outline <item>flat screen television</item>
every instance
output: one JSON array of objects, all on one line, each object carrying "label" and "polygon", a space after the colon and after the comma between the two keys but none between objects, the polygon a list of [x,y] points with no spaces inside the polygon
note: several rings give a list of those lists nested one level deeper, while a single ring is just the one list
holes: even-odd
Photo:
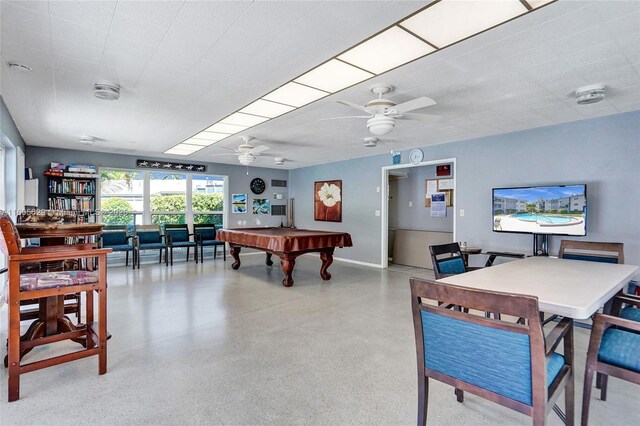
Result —
[{"label": "flat screen television", "polygon": [[499,232],[521,233],[551,235],[586,236],[586,226],[587,204],[586,185],[582,184],[575,185],[559,185],[501,188],[493,188],[492,196],[493,230]]}]

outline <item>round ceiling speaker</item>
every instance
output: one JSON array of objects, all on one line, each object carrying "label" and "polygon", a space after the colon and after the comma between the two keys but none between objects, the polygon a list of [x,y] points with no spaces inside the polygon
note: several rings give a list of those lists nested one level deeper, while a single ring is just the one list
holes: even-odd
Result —
[{"label": "round ceiling speaker", "polygon": [[367,147],[376,147],[379,140],[378,138],[374,137],[365,137],[364,140],[364,146]]},{"label": "round ceiling speaker", "polygon": [[285,159],[280,157],[275,157],[274,160],[275,165],[284,165],[285,161]]},{"label": "round ceiling speaker", "polygon": [[117,84],[105,81],[94,83],[93,88],[93,95],[99,99],[108,100],[118,100],[120,96],[120,86]]},{"label": "round ceiling speaker", "polygon": [[599,102],[605,99],[605,86],[601,84],[592,85],[581,87],[576,90],[576,103],[579,105],[591,104],[594,103]]}]

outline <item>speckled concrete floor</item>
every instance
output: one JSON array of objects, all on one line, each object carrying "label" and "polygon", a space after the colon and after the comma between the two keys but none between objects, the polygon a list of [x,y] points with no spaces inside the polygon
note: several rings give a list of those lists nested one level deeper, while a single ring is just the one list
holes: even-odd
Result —
[{"label": "speckled concrete floor", "polygon": [[[108,373],[102,377],[97,375],[97,356],[21,376],[21,400],[7,404],[7,371],[0,367],[0,424],[67,424],[415,424],[416,409],[416,363],[408,284],[412,272],[381,270],[337,262],[330,268],[334,278],[326,283],[319,276],[320,259],[307,256],[299,258],[294,273],[295,287],[281,287],[282,271],[264,266],[262,255],[245,256],[240,271],[232,271],[229,261],[207,259],[203,265],[177,260],[172,268],[150,262],[137,271],[118,266],[109,269],[109,352]],[[431,425],[501,425],[530,424],[530,418],[468,394],[464,404],[456,403],[452,388],[432,380],[428,420]],[[611,378],[609,399],[605,404],[592,395],[591,425],[640,424],[640,389],[635,385]],[[576,328],[576,407],[579,412],[588,331]],[[6,340],[6,305],[1,310],[0,342]],[[28,356],[32,359],[52,352],[41,347]],[[562,424],[553,412],[547,417],[550,425]]]}]

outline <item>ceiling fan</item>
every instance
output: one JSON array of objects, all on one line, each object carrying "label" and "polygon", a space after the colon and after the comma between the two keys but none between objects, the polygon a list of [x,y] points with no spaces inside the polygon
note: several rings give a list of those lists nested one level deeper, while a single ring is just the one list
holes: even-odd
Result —
[{"label": "ceiling fan", "polygon": [[264,145],[254,146],[251,142],[257,139],[249,136],[243,136],[240,138],[243,142],[235,149],[225,147],[221,147],[235,152],[234,153],[224,154],[213,154],[214,156],[231,155],[236,155],[240,164],[248,166],[256,161],[256,157],[260,156],[261,153],[270,149],[270,147]]},{"label": "ceiling fan", "polygon": [[352,107],[370,115],[357,116],[335,117],[324,120],[355,118],[367,118],[367,127],[371,133],[377,136],[385,135],[392,131],[396,123],[396,119],[404,119],[415,120],[430,123],[440,120],[441,116],[437,115],[414,113],[408,112],[437,104],[433,99],[426,97],[420,97],[397,105],[390,100],[382,97],[385,94],[389,93],[394,90],[393,86],[386,84],[376,84],[369,90],[373,93],[379,96],[363,106],[352,102],[341,100],[337,100],[336,102]]}]

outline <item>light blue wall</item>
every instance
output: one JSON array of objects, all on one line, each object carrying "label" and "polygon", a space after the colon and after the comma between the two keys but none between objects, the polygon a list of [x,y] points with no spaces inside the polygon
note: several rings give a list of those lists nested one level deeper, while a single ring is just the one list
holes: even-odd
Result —
[{"label": "light blue wall", "polygon": [[[588,184],[588,236],[581,239],[591,241],[616,241],[625,243],[625,263],[640,265],[640,111],[440,145],[423,147],[426,159],[457,158],[457,212],[464,208],[466,216],[457,218],[457,239],[485,249],[531,253],[532,236],[528,235],[492,233],[491,192],[492,187],[582,183]],[[390,165],[389,154],[376,156],[293,170],[290,173],[290,195],[296,198],[295,222],[298,227],[343,230],[352,234],[354,247],[341,250],[337,256],[354,260],[380,264],[381,220],[373,213],[381,208],[380,194],[375,191],[381,180],[381,167]],[[313,181],[343,179],[343,223],[313,222]],[[556,254],[562,237],[550,237],[550,253]],[[408,152],[403,152],[402,159],[406,161]]]},{"label": "light blue wall", "polygon": [[25,143],[16,125],[1,96],[0,97],[0,131],[4,140],[5,136],[11,143],[13,148],[18,147],[25,153]]},{"label": "light blue wall", "polygon": [[[247,194],[250,206],[253,198],[270,198],[271,204],[276,205],[286,204],[286,200],[273,200],[273,194],[277,192],[288,196],[287,188],[272,188],[271,179],[288,180],[288,170],[260,168],[256,167],[248,167],[249,175],[245,166],[212,163],[198,160],[197,156],[193,158],[189,157],[189,162],[208,165],[207,174],[229,176],[229,194],[238,193]],[[26,166],[32,168],[35,177],[44,178],[42,174],[49,166],[49,162],[74,163],[86,163],[101,167],[132,169],[136,169],[136,159],[158,160],[162,158],[158,157],[151,158],[147,157],[86,151],[27,146]],[[281,222],[281,216],[261,215],[253,215],[250,210],[247,214],[236,214],[230,213],[228,227],[273,226],[279,226]],[[256,177],[262,178],[267,184],[266,191],[260,195],[254,195],[249,188],[250,181]],[[41,208],[45,208],[47,201],[47,185],[45,179],[40,186],[39,204]],[[242,226],[238,224],[238,220],[246,220],[246,225]],[[256,224],[256,220],[261,221],[260,225]],[[228,207],[231,201],[227,199]]]}]

